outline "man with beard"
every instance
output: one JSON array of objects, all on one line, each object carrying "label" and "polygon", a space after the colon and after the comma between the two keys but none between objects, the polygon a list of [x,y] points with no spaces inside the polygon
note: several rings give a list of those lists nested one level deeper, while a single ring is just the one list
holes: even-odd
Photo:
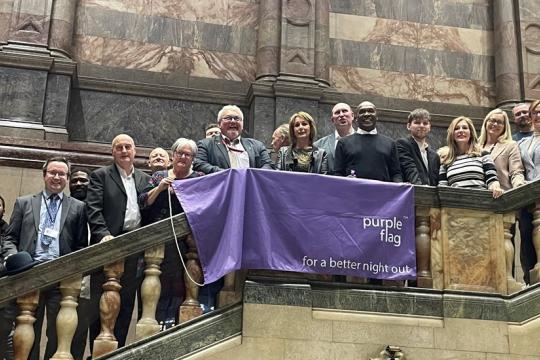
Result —
[{"label": "man with beard", "polygon": [[[90,317],[97,319],[98,315],[95,311],[91,313],[91,309],[89,305],[90,299],[90,277],[86,275],[83,279],[77,309],[78,321],[76,330],[72,341],[71,352],[75,360],[80,360],[83,358],[86,345],[89,321]],[[86,201],[87,191],[89,183],[89,170],[82,168],[73,168],[71,172],[70,181],[69,183],[70,195],[74,198],[84,202]]]},{"label": "man with beard", "polygon": [[150,152],[148,160],[148,165],[152,173],[157,172],[155,171],[165,170],[169,168],[171,162],[170,157],[167,151],[161,147],[157,147]]},{"label": "man with beard", "polygon": [[335,151],[338,140],[355,133],[353,126],[354,115],[350,106],[345,103],[338,103],[333,107],[332,112],[331,120],[334,126],[335,131],[328,135],[320,139],[314,143],[314,146],[324,149],[327,153],[328,165],[328,173],[333,174],[335,170]]},{"label": "man with beard", "polygon": [[529,115],[529,104],[525,103],[520,103],[514,107],[512,111],[514,117],[514,121],[519,131],[514,133],[512,137],[514,141],[518,141],[533,134],[533,126],[532,121]]},{"label": "man with beard", "polygon": [[424,185],[437,186],[440,163],[438,154],[428,146],[426,139],[431,129],[430,113],[424,109],[415,109],[409,114],[408,119],[407,128],[410,132],[411,136],[407,138],[401,138],[396,141],[404,181],[417,185]]},{"label": "man with beard", "polygon": [[243,128],[243,114],[240,108],[234,105],[226,105],[218,112],[218,124],[222,134],[198,141],[198,152],[193,166],[195,171],[199,171],[208,174],[231,168],[254,168],[273,169],[274,167],[268,152],[263,143],[257,140],[249,138],[245,138],[241,136]]},{"label": "man with beard", "polygon": [[335,154],[335,175],[348,176],[390,182],[402,182],[402,178],[396,143],[390,138],[377,133],[376,124],[378,119],[375,105],[367,101],[365,101],[358,105],[355,118],[358,125],[358,129],[356,133],[341,139],[337,142]]}]

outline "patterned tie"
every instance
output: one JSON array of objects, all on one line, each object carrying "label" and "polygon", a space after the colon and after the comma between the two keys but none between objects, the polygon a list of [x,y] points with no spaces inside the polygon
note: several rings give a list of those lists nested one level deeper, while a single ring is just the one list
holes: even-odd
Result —
[{"label": "patterned tie", "polygon": [[57,214],[58,210],[58,204],[59,196],[56,194],[52,194],[49,198],[49,206],[46,205],[46,210],[45,219],[41,236],[41,244],[48,247],[55,238],[50,236],[45,235],[45,229],[53,229]]}]

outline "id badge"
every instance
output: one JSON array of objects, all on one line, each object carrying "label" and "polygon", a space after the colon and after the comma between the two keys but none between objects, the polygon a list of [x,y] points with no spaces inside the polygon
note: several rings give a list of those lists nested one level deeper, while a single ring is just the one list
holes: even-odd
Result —
[{"label": "id badge", "polygon": [[44,235],[50,237],[57,239],[58,237],[58,231],[53,228],[46,228],[44,231]]}]

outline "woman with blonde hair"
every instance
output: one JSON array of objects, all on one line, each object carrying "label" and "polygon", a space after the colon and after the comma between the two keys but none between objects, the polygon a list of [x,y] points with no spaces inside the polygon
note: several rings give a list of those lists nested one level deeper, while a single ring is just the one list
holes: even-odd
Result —
[{"label": "woman with blonde hair", "polygon": [[508,116],[505,111],[498,108],[488,113],[484,119],[479,140],[479,144],[485,152],[489,153],[494,163],[497,170],[498,179],[503,190],[508,190],[525,184],[524,171],[521,155],[517,143],[513,141]]},{"label": "woman with blonde hair", "polygon": [[289,128],[290,146],[279,148],[277,166],[278,170],[300,172],[305,172],[323,174],[328,173],[328,164],[327,155],[324,149],[315,147],[313,143],[316,136],[316,127],[313,118],[307,113],[302,111],[294,114],[290,119]]},{"label": "woman with blonde hair", "polygon": [[501,196],[503,191],[500,187],[495,166],[489,154],[483,155],[481,147],[478,145],[476,132],[472,120],[464,116],[460,116],[452,121],[448,128],[447,135],[448,154],[445,160],[442,162],[439,174],[439,185],[446,186],[471,188],[486,189],[491,190],[494,198]]}]

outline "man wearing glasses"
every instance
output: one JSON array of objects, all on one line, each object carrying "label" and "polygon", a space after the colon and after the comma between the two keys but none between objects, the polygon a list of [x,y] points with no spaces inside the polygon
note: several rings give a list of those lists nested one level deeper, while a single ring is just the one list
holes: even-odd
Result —
[{"label": "man wearing glasses", "polygon": [[[47,160],[43,167],[44,190],[37,194],[20,197],[16,200],[4,243],[8,256],[21,251],[27,251],[36,262],[46,262],[78,250],[87,246],[87,216],[85,203],[67,195],[62,192],[68,183],[70,168],[69,162],[64,157],[54,157]],[[51,358],[57,347],[56,322],[56,317],[60,307],[61,293],[57,285],[41,291],[34,325],[34,329],[36,341],[32,349],[29,359]],[[48,339],[44,358],[39,356],[39,342],[45,309],[47,314],[47,327],[46,331]]]},{"label": "man wearing glasses", "polygon": [[194,162],[194,170],[202,172],[206,174],[217,172],[229,168],[254,168],[273,169],[274,167],[268,152],[263,143],[257,140],[249,138],[245,138],[241,136],[243,128],[243,114],[240,108],[234,105],[226,105],[218,112],[218,124],[221,131],[221,135],[216,135],[210,138],[200,140],[198,144],[198,150],[196,158]]}]

